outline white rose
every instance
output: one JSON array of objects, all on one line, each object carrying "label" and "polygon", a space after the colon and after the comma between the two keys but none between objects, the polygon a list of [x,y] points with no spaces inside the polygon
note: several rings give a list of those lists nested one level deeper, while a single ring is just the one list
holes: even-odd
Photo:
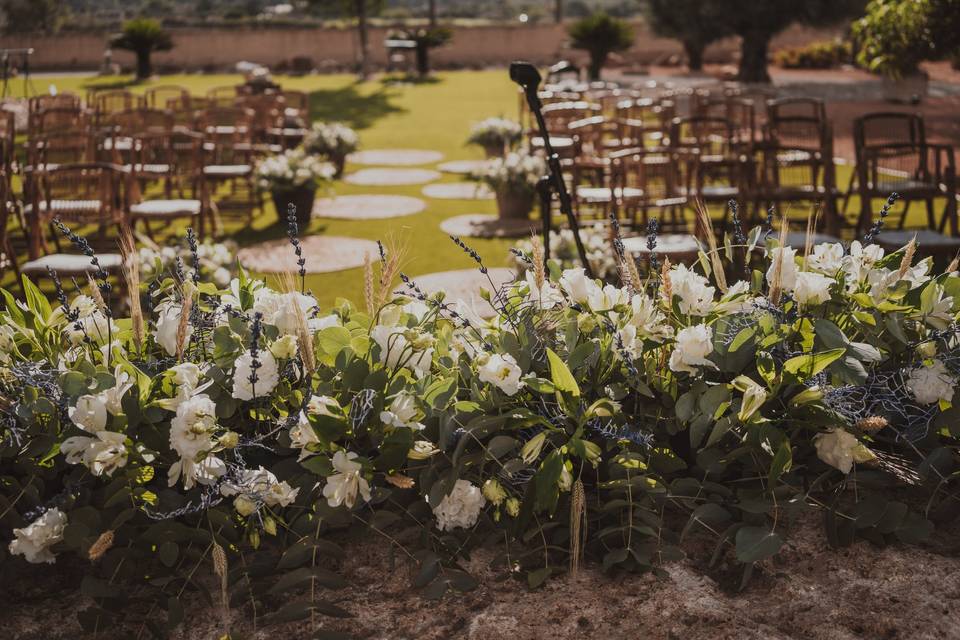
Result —
[{"label": "white rose", "polygon": [[678,332],[674,350],[671,354],[669,362],[670,369],[676,372],[687,372],[691,374],[697,374],[700,366],[717,367],[705,357],[713,351],[712,338],[713,334],[712,329],[703,324],[691,327],[687,327]]},{"label": "white rose", "polygon": [[253,354],[248,350],[236,360],[232,393],[233,398],[241,400],[251,400],[257,397],[267,396],[272,392],[279,382],[279,373],[274,356],[269,351],[259,350],[257,357],[260,366],[256,370],[256,381],[251,381],[253,374]]},{"label": "white rose", "polygon": [[23,555],[29,563],[52,563],[56,561],[54,555],[49,548],[63,539],[63,532],[67,522],[67,516],[56,507],[47,511],[31,524],[24,528],[19,528],[12,530],[15,538],[9,545],[9,552],[14,555]]},{"label": "white rose", "polygon": [[923,366],[912,369],[906,382],[907,387],[919,403],[930,404],[941,401],[950,402],[953,397],[957,379],[951,375],[942,361],[934,358],[929,366]]},{"label": "white rose", "polygon": [[177,408],[175,417],[171,421],[170,425],[169,438],[170,447],[182,457],[195,462],[204,452],[210,451],[214,446],[213,436],[217,429],[216,406],[212,399],[204,394],[198,394],[182,402]]},{"label": "white rose", "polygon": [[469,528],[474,526],[486,501],[482,493],[481,489],[466,480],[458,479],[451,493],[443,498],[440,504],[431,507],[437,520],[437,527],[442,531],[448,531],[457,528]]},{"label": "white rose", "polygon": [[795,283],[793,294],[796,300],[801,304],[821,304],[831,299],[830,288],[834,280],[822,274],[811,272],[800,272],[796,274]]},{"label": "white rose", "polygon": [[103,430],[106,424],[107,418],[107,406],[103,395],[83,395],[78,398],[75,406],[70,408],[68,412],[70,418],[73,423],[84,430],[93,433]]},{"label": "white rose", "polygon": [[342,505],[352,508],[356,502],[358,494],[365,502],[371,500],[370,486],[362,474],[362,464],[353,461],[358,457],[356,453],[339,450],[333,455],[332,464],[337,473],[329,476],[323,490],[323,494],[327,499],[328,505],[335,508]]},{"label": "white rose", "polygon": [[814,437],[814,442],[818,456],[822,461],[847,475],[851,470],[854,462],[861,463],[870,461],[875,459],[875,455],[871,452],[853,435],[841,428],[837,428],[825,433],[821,433]]},{"label": "white rose", "polygon": [[491,354],[478,370],[478,376],[481,381],[494,385],[510,396],[515,395],[523,384],[521,379],[522,371],[511,354]]},{"label": "white rose", "polygon": [[771,255],[771,262],[766,274],[767,283],[772,285],[778,262],[780,263],[780,285],[783,290],[792,292],[795,287],[798,271],[798,267],[795,260],[796,250],[790,247],[779,247],[772,250]]},{"label": "white rose", "polygon": [[830,276],[835,275],[840,269],[842,265],[844,256],[844,249],[842,244],[838,243],[822,243],[814,246],[811,253],[807,258],[807,265],[812,270]]},{"label": "white rose", "polygon": [[715,288],[710,286],[708,280],[703,276],[681,264],[679,264],[670,271],[670,279],[673,296],[678,298],[678,307],[683,314],[702,316],[707,315],[711,310],[715,293]]}]

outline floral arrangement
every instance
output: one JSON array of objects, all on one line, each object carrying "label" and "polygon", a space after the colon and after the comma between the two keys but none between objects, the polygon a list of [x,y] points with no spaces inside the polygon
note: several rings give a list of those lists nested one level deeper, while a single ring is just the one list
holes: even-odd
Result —
[{"label": "floral arrangement", "polygon": [[332,159],[345,157],[359,148],[359,136],[351,127],[339,122],[314,122],[303,141],[302,146],[306,153],[313,155],[319,155]]},{"label": "floral arrangement", "polygon": [[[160,246],[148,241],[138,250],[139,268],[145,279],[157,278],[175,271],[178,265],[193,264],[199,265],[199,278],[205,281],[209,281],[219,287],[226,287],[237,272],[236,252],[238,247],[234,241],[214,242],[209,240],[202,243],[180,242],[164,246]],[[185,273],[185,277],[192,279],[194,275],[192,267]]]},{"label": "floral arrangement", "polygon": [[522,138],[522,127],[518,122],[503,118],[491,117],[473,125],[467,141],[470,144],[478,145],[491,150],[497,150],[496,155],[501,155],[504,151],[513,147]]},{"label": "floral arrangement", "polygon": [[[610,244],[611,230],[608,225],[598,224],[580,227],[580,236],[595,277],[605,280],[616,278],[618,273],[618,265]],[[560,268],[565,269],[581,266],[573,233],[570,229],[550,230],[550,246],[551,258],[557,262]],[[517,241],[511,250],[512,267],[524,269],[531,263],[534,241],[529,238],[524,238]]]},{"label": "floral arrangement", "polygon": [[267,191],[287,191],[299,189],[315,189],[321,184],[328,181],[334,177],[335,170],[330,164],[315,156],[305,152],[302,148],[288,150],[280,154],[265,158],[257,164],[255,173],[258,184],[261,188]]},{"label": "floral arrangement", "polygon": [[[7,306],[0,316],[0,430],[5,472],[3,522],[11,553],[33,562],[51,562],[65,552],[93,560],[85,589],[97,605],[79,615],[85,629],[116,620],[126,581],[139,585],[125,612],[174,611],[199,569],[222,579],[223,607],[240,606],[256,593],[309,593],[285,603],[271,619],[284,621],[347,613],[324,594],[344,583],[324,558],[343,552],[331,539],[332,532],[353,526],[400,545],[390,530],[422,527],[417,548],[405,556],[418,565],[415,583],[429,598],[476,585],[457,560],[485,539],[510,540],[511,573],[534,587],[591,557],[608,570],[649,571],[682,554],[679,543],[693,530],[718,536],[717,554],[743,563],[745,580],[780,550],[793,514],[821,509],[830,541],[921,541],[933,527],[926,514],[955,499],[960,424],[954,404],[960,368],[960,278],[954,265],[937,274],[930,259],[915,260],[915,244],[890,254],[870,243],[816,245],[804,257],[760,228],[689,266],[668,264],[642,281],[632,261],[621,260],[619,285],[586,278],[583,268],[543,264],[535,240],[524,278],[486,295],[497,315],[486,322],[421,289],[399,271],[399,251],[383,250],[379,263],[366,265],[363,307],[341,300],[327,312],[293,275],[276,289],[241,272],[225,287],[181,277],[132,288],[130,318],[113,316],[113,290],[100,269],[90,291],[69,291],[57,280],[54,302],[24,278],[24,300],[2,291]],[[272,559],[248,573],[253,549],[267,549]],[[925,495],[921,512],[904,498],[910,490]],[[174,614],[153,622],[160,629],[178,624]],[[460,243],[483,272],[481,256]],[[70,238],[96,261],[83,238]]]},{"label": "floral arrangement", "polygon": [[493,158],[486,162],[483,167],[474,177],[491,188],[494,192],[534,193],[537,183],[547,172],[546,164],[543,158],[539,155],[522,152],[512,152],[501,158]]}]

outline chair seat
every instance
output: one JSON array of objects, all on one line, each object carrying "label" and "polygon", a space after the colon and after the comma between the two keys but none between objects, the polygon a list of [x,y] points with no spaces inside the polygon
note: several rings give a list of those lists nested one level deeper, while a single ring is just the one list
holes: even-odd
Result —
[{"label": "chair seat", "polygon": [[960,238],[948,236],[929,229],[905,229],[903,230],[883,230],[877,235],[876,240],[878,244],[888,247],[894,247],[898,248],[905,245],[915,236],[920,249],[948,249],[952,250],[960,246]]},{"label": "chair seat", "polygon": [[[574,144],[573,138],[566,136],[562,136],[550,135],[550,142],[555,149],[563,149],[572,147]],[[544,145],[543,137],[538,136],[531,138],[531,146],[542,148]]]},{"label": "chair seat", "polygon": [[201,214],[202,204],[200,200],[190,199],[159,199],[145,201],[131,206],[130,211],[134,216],[141,217],[161,218],[166,217],[193,216]]},{"label": "chair seat", "polygon": [[579,200],[587,202],[609,202],[614,199],[635,199],[643,197],[643,190],[631,187],[623,188],[618,187],[614,189],[603,187],[578,187],[576,193]]},{"label": "chair seat", "polygon": [[[20,271],[25,274],[32,275],[46,275],[48,268],[60,274],[82,274],[95,271],[90,262],[90,258],[84,255],[56,253],[44,256],[35,260],[29,261],[20,266]],[[119,269],[122,264],[122,258],[120,254],[109,253],[96,255],[102,268],[107,271]]]},{"label": "chair seat", "polygon": [[884,180],[880,179],[874,186],[874,190],[886,193],[895,192],[903,194],[905,193],[914,194],[936,194],[940,193],[940,189],[938,185],[934,183],[911,179],[890,179]]},{"label": "chair seat", "polygon": [[236,165],[209,165],[204,167],[203,171],[205,175],[216,177],[244,177],[250,174],[252,170],[251,166],[247,164],[238,164]]},{"label": "chair seat", "polygon": [[268,135],[287,138],[304,137],[308,132],[308,130],[304,128],[294,127],[282,127],[284,128],[275,127],[266,129]]},{"label": "chair seat", "polygon": [[131,151],[134,146],[134,140],[130,137],[116,137],[114,138],[107,138],[103,140],[102,147],[104,150]]},{"label": "chair seat", "polygon": [[[700,248],[695,236],[687,234],[658,234],[655,250],[658,254],[669,255],[696,255]],[[635,236],[623,240],[625,250],[630,253],[641,254],[648,254],[650,250],[647,245],[648,240],[647,236]]]},{"label": "chair seat", "polygon": [[142,164],[132,165],[128,164],[123,166],[123,169],[128,172],[133,171],[138,174],[148,174],[165,175],[170,173],[172,167],[168,164]]},{"label": "chair seat", "polygon": [[738,196],[740,192],[739,188],[735,186],[723,185],[705,185],[700,191],[700,196],[707,199],[725,199],[734,198]]},{"label": "chair seat", "polygon": [[[105,205],[99,200],[70,200],[57,199],[50,201],[49,206],[53,214],[81,212],[95,212],[100,210]],[[48,206],[48,201],[40,200],[38,209],[43,213],[47,212]],[[24,214],[28,215],[33,212],[33,203],[24,204]]]},{"label": "chair seat", "polygon": [[[806,232],[787,232],[785,243],[787,247],[800,248],[805,247],[806,239]],[[814,233],[812,237],[813,245],[825,243],[839,243],[840,239],[830,235],[821,233]]]}]

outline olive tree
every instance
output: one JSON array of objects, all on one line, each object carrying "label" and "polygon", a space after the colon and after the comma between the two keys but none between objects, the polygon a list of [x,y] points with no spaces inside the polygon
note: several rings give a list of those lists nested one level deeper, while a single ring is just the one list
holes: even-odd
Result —
[{"label": "olive tree", "polygon": [[589,78],[595,80],[599,79],[601,71],[611,53],[628,49],[633,45],[634,37],[632,28],[626,21],[612,17],[604,13],[596,13],[574,23],[569,27],[568,32],[571,38],[571,47],[588,52],[590,59],[588,70]]},{"label": "olive tree", "polygon": [[718,5],[700,0],[647,0],[645,16],[652,30],[659,35],[680,40],[688,60],[688,66],[691,71],[698,71],[702,69],[704,51],[710,43],[730,35],[730,31],[720,20],[720,9]]}]

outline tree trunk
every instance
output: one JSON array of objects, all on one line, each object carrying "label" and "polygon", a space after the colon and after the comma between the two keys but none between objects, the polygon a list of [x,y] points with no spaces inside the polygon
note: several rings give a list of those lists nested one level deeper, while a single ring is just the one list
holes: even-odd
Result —
[{"label": "tree trunk", "polygon": [[563,22],[564,13],[563,0],[555,0],[554,7],[554,16],[555,22],[559,24]]},{"label": "tree trunk", "polygon": [[136,77],[139,80],[149,79],[152,74],[151,55],[151,50],[141,50],[136,52],[136,62],[137,66]]},{"label": "tree trunk", "polygon": [[432,28],[437,26],[437,21],[436,0],[429,0],[428,7],[429,26]]},{"label": "tree trunk", "polygon": [[770,83],[771,79],[767,71],[767,56],[770,34],[757,32],[748,32],[742,36],[741,57],[737,80],[749,83]]},{"label": "tree trunk", "polygon": [[592,53],[588,69],[588,79],[591,81],[600,81],[602,69],[607,59],[607,53]]},{"label": "tree trunk", "polygon": [[429,47],[425,44],[419,43],[415,49],[416,65],[418,73],[421,78],[425,78],[429,73]]},{"label": "tree trunk", "polygon": [[360,77],[364,80],[368,79],[370,75],[369,60],[369,48],[367,24],[367,13],[366,0],[355,0],[354,4],[357,20],[357,24],[360,48],[360,71]]},{"label": "tree trunk", "polygon": [[688,61],[688,70],[698,72],[702,70],[703,64],[703,54],[705,48],[702,43],[689,41],[685,41],[683,45]]}]

